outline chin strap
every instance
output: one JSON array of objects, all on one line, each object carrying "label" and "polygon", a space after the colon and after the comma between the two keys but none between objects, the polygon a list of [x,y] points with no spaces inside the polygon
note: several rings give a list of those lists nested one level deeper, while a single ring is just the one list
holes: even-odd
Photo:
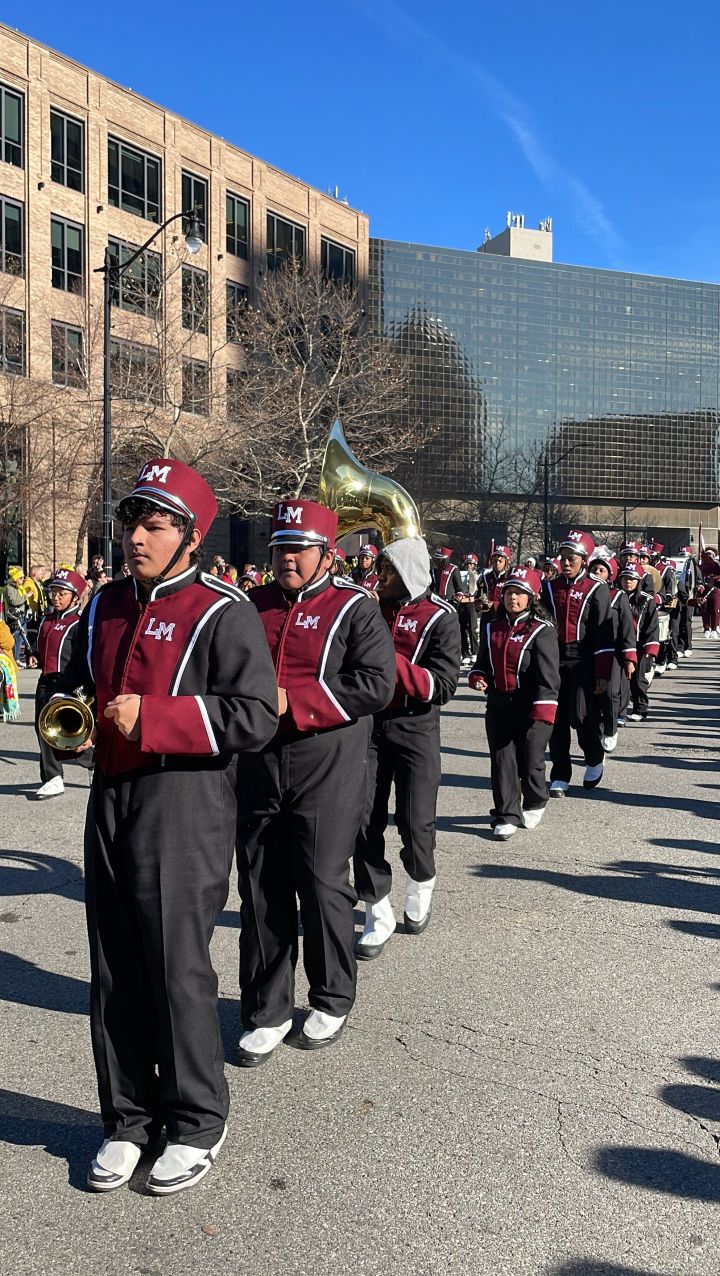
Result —
[{"label": "chin strap", "polygon": [[178,562],[187,548],[195,526],[195,518],[193,514],[188,520],[182,537],[180,542],[171,558],[161,573],[147,583],[147,587],[151,589],[164,582],[169,573]]},{"label": "chin strap", "polygon": [[298,590],[288,591],[283,592],[295,594],[297,597],[306,590],[310,588],[315,582],[319,575],[328,546],[326,541],[323,546],[319,546],[320,551],[320,555],[317,566],[313,573],[307,581],[303,583]]}]

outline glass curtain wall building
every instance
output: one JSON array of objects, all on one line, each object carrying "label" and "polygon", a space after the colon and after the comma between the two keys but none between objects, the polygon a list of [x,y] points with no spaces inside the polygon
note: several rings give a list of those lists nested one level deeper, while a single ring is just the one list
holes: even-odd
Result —
[{"label": "glass curtain wall building", "polygon": [[555,498],[583,506],[588,520],[603,507],[608,526],[622,526],[622,511],[644,504],[650,525],[686,532],[693,510],[716,510],[705,523],[716,526],[720,501],[718,455],[720,412],[720,286],[381,240],[371,240],[369,298],[374,325],[410,359],[412,390],[407,412],[425,421],[431,435],[406,481],[423,501],[477,502],[480,492],[524,498],[534,492],[540,501],[546,482]]}]

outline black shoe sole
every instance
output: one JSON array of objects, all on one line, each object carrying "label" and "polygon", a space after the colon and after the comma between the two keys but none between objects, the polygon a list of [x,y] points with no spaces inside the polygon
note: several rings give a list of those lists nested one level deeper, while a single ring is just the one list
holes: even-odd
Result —
[{"label": "black shoe sole", "polygon": [[567,791],[559,790],[554,790],[550,789],[549,794],[550,798],[565,798]]},{"label": "black shoe sole", "polygon": [[246,1051],[238,1047],[236,1053],[236,1059],[238,1066],[246,1068],[252,1068],[261,1066],[271,1058],[275,1051],[276,1047],[269,1051],[261,1054]]},{"label": "black shoe sole", "polygon": [[417,935],[422,934],[430,923],[432,911],[432,904],[425,917],[419,922],[408,917],[407,913],[404,912],[403,919],[406,934]]},{"label": "black shoe sole", "polygon": [[603,779],[603,774],[595,780],[591,781],[583,781],[583,788],[586,790],[591,790],[597,787]]},{"label": "black shoe sole", "polygon": [[378,945],[370,945],[366,946],[358,943],[355,948],[355,956],[358,961],[372,961],[379,957],[383,953],[387,940]]},{"label": "black shoe sole", "polygon": [[321,1049],[336,1043],[342,1035],[345,1025],[343,1024],[335,1033],[325,1039],[317,1040],[308,1037],[301,1031],[296,1038],[290,1038],[290,1043],[299,1049],[310,1051]]}]

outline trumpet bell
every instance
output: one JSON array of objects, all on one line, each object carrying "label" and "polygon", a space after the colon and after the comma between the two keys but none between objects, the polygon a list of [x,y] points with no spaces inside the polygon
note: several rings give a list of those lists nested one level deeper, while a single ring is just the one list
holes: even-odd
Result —
[{"label": "trumpet bell", "polygon": [[55,698],[46,704],[39,715],[38,730],[47,744],[54,749],[62,751],[75,750],[87,742],[93,733],[95,722],[90,703],[80,691],[71,696]]},{"label": "trumpet bell", "polygon": [[386,544],[395,539],[421,536],[420,523],[417,507],[408,493],[396,480],[369,469],[360,462],[347,443],[341,423],[337,418],[331,429],[326,447],[316,499],[338,513],[338,537],[373,527],[380,532]]}]

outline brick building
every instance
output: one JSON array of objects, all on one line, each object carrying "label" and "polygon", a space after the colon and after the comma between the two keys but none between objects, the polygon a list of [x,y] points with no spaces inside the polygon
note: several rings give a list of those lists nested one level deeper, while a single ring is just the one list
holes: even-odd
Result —
[{"label": "brick building", "polygon": [[[49,564],[73,558],[86,492],[90,450],[97,462],[101,431],[102,359],[88,357],[101,346],[102,266],[107,245],[119,260],[150,237],[155,226],[191,205],[199,207],[204,243],[192,259],[184,255],[181,222],[169,226],[113,295],[113,388],[116,374],[147,379],[146,396],[152,397],[154,322],[144,304],[162,276],[166,328],[177,332],[178,370],[187,399],[187,385],[213,386],[213,395],[222,397],[240,363],[238,350],[229,337],[232,315],[250,297],[263,271],[274,268],[290,251],[333,274],[364,279],[368,257],[368,220],[363,214],[6,26],[0,26],[0,358],[4,431],[0,459],[0,484],[13,483],[22,467],[36,474],[37,503],[22,488],[21,507],[3,535],[6,553]],[[91,429],[83,441],[76,427],[79,397]],[[113,424],[123,425],[123,407],[113,402]],[[227,523],[220,528],[225,550],[232,550]],[[197,428],[203,429],[201,405],[197,411]]]}]

